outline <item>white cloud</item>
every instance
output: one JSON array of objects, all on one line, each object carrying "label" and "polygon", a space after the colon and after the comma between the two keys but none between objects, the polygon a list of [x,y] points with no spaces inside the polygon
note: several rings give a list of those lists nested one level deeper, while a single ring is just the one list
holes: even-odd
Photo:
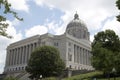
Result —
[{"label": "white cloud", "polygon": [[107,20],[105,25],[103,26],[102,30],[106,31],[104,30],[109,29],[110,29],[115,31],[117,35],[119,35],[120,38],[120,22],[116,21],[116,18],[111,19],[113,20],[109,19]]},{"label": "white cloud", "polygon": [[35,0],[35,3],[40,6],[43,6],[44,2],[43,4],[44,0]]},{"label": "white cloud", "polygon": [[14,37],[11,39],[5,38],[7,37],[0,36],[0,73],[2,73],[4,68],[6,55],[6,50],[7,46],[11,43],[22,39],[22,35],[19,31],[19,33],[16,32],[16,30],[12,24],[12,22],[8,21],[5,22],[9,23],[9,25],[7,29],[7,33],[12,36]]},{"label": "white cloud", "polygon": [[94,39],[94,35],[90,35],[90,40],[92,43]]},{"label": "white cloud", "polygon": [[[104,31],[108,29],[115,31],[115,32],[120,38],[120,22],[116,21],[116,17],[113,17],[113,19],[108,19],[103,26],[101,30],[98,31]],[[92,42],[94,39],[94,35],[98,33],[96,31],[94,34],[90,35],[90,41]]]},{"label": "white cloud", "polygon": [[18,26],[20,22],[19,20],[15,18],[12,22],[13,27],[14,26]]},{"label": "white cloud", "polygon": [[27,3],[27,0],[19,0],[21,1],[15,0],[8,0],[11,4],[13,9],[18,10],[20,10],[28,12],[29,11],[29,7]]},{"label": "white cloud", "polygon": [[12,23],[13,22],[7,21],[5,22],[9,23],[9,27],[7,28],[7,32],[8,34],[13,36],[12,40],[11,38],[10,40],[11,42],[15,42],[21,40],[22,39],[22,35],[20,31],[17,32]]},{"label": "white cloud", "polygon": [[97,30],[100,30],[102,28],[101,24],[102,26],[102,21],[104,21],[107,17],[114,16],[118,14],[118,11],[115,4],[115,0],[91,0],[90,2],[87,0],[74,0],[76,1],[72,0],[51,0],[53,1],[47,0],[33,0],[37,3],[36,4],[41,6],[45,5],[49,7],[51,7],[51,6],[60,10],[66,13],[62,16],[61,17],[61,18],[63,21],[64,22],[62,26],[60,27],[58,28],[60,28],[58,33],[63,33],[65,31],[66,25],[72,18],[73,20],[73,15],[75,12],[76,10],[79,15],[80,19],[81,19],[86,23],[88,28],[90,32],[93,32]]},{"label": "white cloud", "polygon": [[26,32],[25,36],[28,37],[39,34],[41,34],[39,35],[47,33],[48,30],[47,29],[45,26],[37,25],[35,26],[34,26],[29,29],[25,30],[25,34]]},{"label": "white cloud", "polygon": [[[73,17],[76,10],[79,15],[80,19],[82,19],[87,25],[89,31],[93,33],[90,35],[90,39],[92,42],[94,38],[94,34],[98,32],[95,31],[99,31],[106,29],[113,29],[119,36],[120,34],[120,26],[119,28],[120,23],[116,21],[115,17],[114,20],[105,22],[105,24],[106,25],[102,26],[103,23],[102,22],[107,18],[112,16],[116,16],[118,14],[118,10],[117,10],[115,2],[117,1],[113,0],[91,0],[89,4],[88,0],[75,0],[77,1],[71,0],[56,0],[58,1],[54,0],[51,1],[47,0],[35,0],[37,5],[47,5],[49,8],[52,4],[52,6],[59,9],[64,12],[66,13],[62,16],[61,17],[61,21],[62,19],[64,23],[59,27],[59,26],[55,29],[54,29],[56,33],[56,34],[60,34],[64,33],[67,25],[73,18]],[[52,27],[56,25],[58,24],[52,24]],[[39,2],[40,4],[37,3]],[[108,27],[109,26],[111,27]]]}]

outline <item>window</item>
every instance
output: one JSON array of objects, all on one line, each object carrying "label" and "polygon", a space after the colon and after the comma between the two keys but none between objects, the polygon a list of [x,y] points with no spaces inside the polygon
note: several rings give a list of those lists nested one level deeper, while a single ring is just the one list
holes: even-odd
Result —
[{"label": "window", "polygon": [[24,67],[22,67],[22,70],[24,70]]},{"label": "window", "polygon": [[71,46],[71,43],[69,41],[68,45]]},{"label": "window", "polygon": [[68,60],[71,61],[72,61],[72,54],[68,53]]},{"label": "window", "polygon": [[69,68],[72,69],[72,67],[73,66],[69,65]]},{"label": "window", "polygon": [[20,66],[19,69],[17,70],[20,70]]},{"label": "window", "polygon": [[45,45],[45,42],[42,42],[42,45]]},{"label": "window", "polygon": [[68,52],[71,52],[71,48],[68,48]]},{"label": "window", "polygon": [[35,49],[37,47],[37,43],[34,43]]},{"label": "window", "polygon": [[56,42],[55,41],[54,46],[58,46],[58,42]]}]

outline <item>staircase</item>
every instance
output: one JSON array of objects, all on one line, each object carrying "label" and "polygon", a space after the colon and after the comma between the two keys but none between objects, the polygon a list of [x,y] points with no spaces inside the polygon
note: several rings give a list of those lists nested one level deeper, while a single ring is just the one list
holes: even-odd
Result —
[{"label": "staircase", "polygon": [[26,74],[28,74],[26,72],[22,72],[15,77],[18,79],[19,79],[25,75]]}]

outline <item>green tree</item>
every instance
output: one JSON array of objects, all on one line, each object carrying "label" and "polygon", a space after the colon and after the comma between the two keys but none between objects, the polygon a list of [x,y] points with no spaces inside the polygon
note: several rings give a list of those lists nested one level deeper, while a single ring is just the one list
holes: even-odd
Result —
[{"label": "green tree", "polygon": [[56,48],[49,46],[41,46],[43,47],[36,48],[32,53],[30,59],[26,68],[26,70],[29,74],[30,72],[30,77],[31,79],[36,78],[37,80],[40,76],[41,74],[43,77],[47,77],[60,75],[60,74],[65,67],[65,65],[61,58],[60,57],[59,52]]},{"label": "green tree", "polygon": [[119,67],[120,69],[120,63],[119,65],[120,61],[119,59],[120,53],[120,41],[118,35],[117,36],[113,30],[105,30],[107,31],[102,31],[97,33],[94,37],[94,41],[92,43],[92,54],[93,52],[92,60],[92,64],[95,69],[98,70],[102,71],[106,73],[110,73],[112,70],[112,68],[116,68],[118,72],[119,70],[120,72]]},{"label": "green tree", "polygon": [[[116,5],[120,11],[120,0],[117,0],[116,3]],[[120,22],[120,14],[117,16],[117,20]]]},{"label": "green tree", "polygon": [[6,19],[5,15],[10,14],[12,14],[15,18],[19,20],[23,20],[23,19],[18,17],[16,12],[12,11],[11,8],[11,4],[9,4],[7,0],[0,0],[0,7],[1,11],[0,18],[0,35],[3,36],[7,37],[8,38],[12,38],[12,36],[9,36],[6,32],[6,30],[9,24],[5,22],[7,18]]}]

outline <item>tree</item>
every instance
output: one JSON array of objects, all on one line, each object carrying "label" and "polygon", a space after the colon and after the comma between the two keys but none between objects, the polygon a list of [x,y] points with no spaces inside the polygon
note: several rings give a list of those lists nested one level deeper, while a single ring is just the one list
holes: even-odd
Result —
[{"label": "tree", "polygon": [[[0,7],[1,11],[2,14],[1,13],[0,16],[0,35],[3,36],[7,37],[8,38],[12,38],[12,36],[9,36],[6,32],[6,30],[9,24],[5,22],[7,18],[4,16],[7,15],[9,12],[9,14],[13,14],[14,17],[19,20],[23,20],[23,19],[18,17],[16,12],[12,11],[11,8],[11,4],[9,4],[7,0],[0,0]],[[5,15],[1,15],[3,14]],[[3,12],[4,13],[2,13],[2,12]]]},{"label": "tree", "polygon": [[29,74],[30,72],[30,78],[32,79],[34,78],[39,79],[40,75],[42,75],[44,77],[56,76],[60,74],[65,67],[65,65],[61,58],[60,57],[59,52],[56,48],[49,46],[41,46],[43,47],[39,47],[34,50],[31,55],[30,59],[26,68],[26,70]]},{"label": "tree", "polygon": [[107,31],[102,31],[97,33],[94,37],[94,41],[92,43],[92,55],[93,53],[92,59],[92,63],[93,67],[97,70],[103,71],[105,73],[110,73],[112,70],[112,68],[116,68],[119,73],[120,69],[119,71],[120,65],[120,63],[119,65],[120,61],[119,59],[120,55],[120,41],[118,35],[117,36],[113,30],[105,30]]},{"label": "tree", "polygon": [[[116,5],[120,11],[120,0],[117,0],[116,3]],[[117,16],[117,20],[120,22],[120,14]]]}]

